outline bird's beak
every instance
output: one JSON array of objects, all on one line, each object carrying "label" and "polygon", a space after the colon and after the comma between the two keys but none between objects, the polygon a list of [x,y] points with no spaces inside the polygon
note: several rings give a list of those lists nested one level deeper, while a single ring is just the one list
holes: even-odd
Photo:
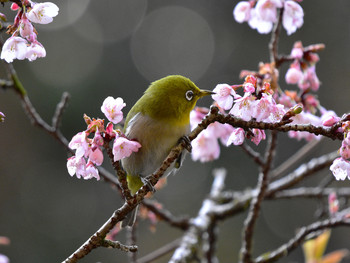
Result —
[{"label": "bird's beak", "polygon": [[202,97],[209,95],[217,94],[215,92],[207,90],[200,90],[200,92],[199,96]]}]

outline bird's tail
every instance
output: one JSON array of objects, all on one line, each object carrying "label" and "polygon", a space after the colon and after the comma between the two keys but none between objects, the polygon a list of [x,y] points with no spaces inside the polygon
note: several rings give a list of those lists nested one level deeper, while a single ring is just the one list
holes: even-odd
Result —
[{"label": "bird's tail", "polygon": [[[128,187],[130,190],[130,192],[133,196],[143,185],[143,183],[140,177],[131,175],[128,174],[127,177]],[[132,227],[136,220],[138,209],[139,206],[137,206],[133,211],[128,214],[122,222],[121,224],[121,228],[123,228],[128,227],[126,226]]]},{"label": "bird's tail", "polygon": [[132,212],[126,215],[126,216],[121,223],[121,228],[132,227],[134,224],[135,223],[138,211],[139,204]]}]

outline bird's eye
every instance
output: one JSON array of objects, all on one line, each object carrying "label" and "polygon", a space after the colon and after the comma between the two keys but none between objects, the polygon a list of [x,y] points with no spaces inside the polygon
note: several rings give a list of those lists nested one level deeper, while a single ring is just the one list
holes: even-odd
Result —
[{"label": "bird's eye", "polygon": [[187,100],[190,101],[193,99],[194,94],[192,90],[188,90],[185,95]]}]

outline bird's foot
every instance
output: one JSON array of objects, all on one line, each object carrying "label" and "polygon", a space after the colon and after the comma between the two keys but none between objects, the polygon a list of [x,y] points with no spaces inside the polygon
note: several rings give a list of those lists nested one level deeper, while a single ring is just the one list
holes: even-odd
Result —
[{"label": "bird's foot", "polygon": [[189,152],[191,153],[192,149],[191,141],[190,140],[188,136],[184,136],[179,139],[179,143],[183,143],[184,148]]},{"label": "bird's foot", "polygon": [[145,178],[141,178],[142,181],[144,185],[148,185],[147,186],[152,193],[156,192],[156,190],[152,184],[149,180],[150,179]]}]

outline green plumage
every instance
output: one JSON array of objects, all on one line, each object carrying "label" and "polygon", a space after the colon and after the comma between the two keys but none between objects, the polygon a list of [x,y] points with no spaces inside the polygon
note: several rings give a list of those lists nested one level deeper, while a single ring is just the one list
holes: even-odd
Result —
[{"label": "green plumage", "polygon": [[[190,79],[177,75],[172,75],[153,82],[145,92],[143,96],[137,101],[128,114],[126,118],[124,130],[126,136],[130,139],[137,140],[142,145],[138,152],[132,153],[130,157],[122,159],[122,165],[127,173],[128,185],[132,194],[135,194],[139,188],[143,185],[141,178],[149,175],[156,171],[161,165],[172,148],[176,145],[180,138],[188,134],[190,130],[189,121],[190,113],[199,98],[211,94],[211,92],[200,90]],[[132,225],[135,218],[127,218],[127,224]],[[173,165],[165,174],[169,174],[174,168]]]}]

